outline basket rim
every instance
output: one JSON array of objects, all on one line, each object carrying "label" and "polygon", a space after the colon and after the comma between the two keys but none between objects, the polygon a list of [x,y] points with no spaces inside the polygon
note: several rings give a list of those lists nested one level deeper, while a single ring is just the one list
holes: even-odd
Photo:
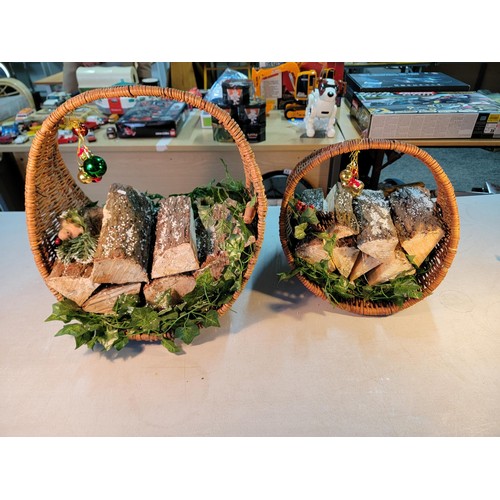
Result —
[{"label": "basket rim", "polygon": [[[456,255],[460,238],[460,224],[458,208],[454,189],[448,177],[437,161],[428,153],[416,145],[397,140],[360,138],[362,139],[353,139],[323,147],[314,151],[298,162],[288,177],[280,209],[279,220],[279,235],[282,248],[291,268],[295,269],[295,260],[288,244],[287,224],[288,206],[298,184],[306,174],[326,161],[336,156],[357,151],[373,149],[390,150],[410,155],[422,161],[432,173],[437,185],[436,204],[440,207],[446,207],[446,222],[449,232],[446,256],[442,261],[438,276],[424,291],[421,299],[407,299],[401,307],[394,304],[375,304],[369,301],[357,300],[336,303],[337,307],[344,310],[357,312],[363,315],[372,315],[376,316],[389,315],[418,303],[433,292],[445,277]],[[329,300],[321,287],[299,274],[296,276],[308,290],[324,300]]]}]

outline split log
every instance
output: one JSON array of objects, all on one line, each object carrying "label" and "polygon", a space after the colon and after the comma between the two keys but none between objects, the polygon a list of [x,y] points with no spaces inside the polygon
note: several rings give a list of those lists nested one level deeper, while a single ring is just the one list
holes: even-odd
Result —
[{"label": "split log", "polygon": [[157,308],[163,309],[181,302],[183,297],[194,289],[196,285],[196,279],[191,275],[174,275],[151,280],[148,284],[144,285],[144,295],[147,303]]},{"label": "split log", "polygon": [[372,286],[390,281],[402,273],[405,275],[411,275],[416,273],[415,269],[411,263],[408,260],[402,249],[398,246],[393,252],[390,258],[387,259],[378,266],[373,269],[366,274],[368,284]]},{"label": "split log", "polygon": [[403,187],[390,194],[389,200],[392,211],[394,224],[396,228],[400,243],[404,250],[412,257],[415,264],[419,267],[445,234],[440,221],[435,212],[435,206],[427,189],[419,187]]},{"label": "split log", "polygon": [[121,284],[133,282],[147,282],[151,237],[154,219],[153,206],[148,197],[131,187],[118,184],[112,184],[103,211],[103,222],[94,259],[94,265],[93,278],[96,283],[108,283]]},{"label": "split log", "polygon": [[214,280],[218,280],[222,275],[225,269],[230,263],[229,257],[226,251],[220,251],[219,252],[208,255],[199,270],[195,271],[193,274],[195,278],[199,276],[203,271],[209,269],[212,276]]},{"label": "split log", "polygon": [[332,188],[328,194],[326,200],[326,210],[335,214],[335,224],[330,233],[336,235],[337,239],[343,238],[359,234],[360,228],[353,209],[353,195],[339,183],[337,183]]},{"label": "split log", "polygon": [[48,285],[65,297],[71,300],[80,306],[87,300],[98,286],[92,279],[93,265],[74,262],[66,264],[57,259],[47,280]]},{"label": "split log", "polygon": [[88,312],[94,313],[105,314],[113,313],[113,308],[119,296],[124,294],[129,295],[138,295],[141,290],[142,283],[128,283],[130,284],[108,286],[98,291],[93,295],[82,305],[82,309]]},{"label": "split log", "polygon": [[336,267],[342,276],[348,278],[360,252],[360,251],[356,246],[356,242],[354,238],[350,237],[350,238],[337,239],[337,240],[332,252],[332,259]]},{"label": "split log", "polygon": [[[204,244],[205,256],[218,254],[222,250],[224,242],[233,228],[233,216],[227,205],[223,203],[216,203],[212,206],[203,205],[202,200],[197,200],[198,213],[202,227],[201,232],[204,236]],[[232,203],[234,200],[227,199],[226,203]]]},{"label": "split log", "polygon": [[[198,249],[202,262],[199,270],[193,274],[197,276],[209,267],[213,279],[219,279],[225,269],[230,263],[228,252],[224,249],[227,247],[226,241],[229,236],[243,238],[242,227],[229,207],[236,207],[236,200],[228,199],[221,203],[216,203],[212,206],[203,205],[202,200],[197,200],[197,204],[200,226],[198,233]],[[255,242],[255,235],[250,235],[244,243],[245,248]]]},{"label": "split log", "polygon": [[349,276],[349,281],[353,282],[358,278],[365,274],[379,265],[381,261],[365,253],[360,251],[356,261],[353,267]]},{"label": "split log", "polygon": [[364,189],[361,194],[354,199],[353,204],[354,211],[360,226],[360,232],[357,238],[358,248],[363,252],[383,262],[388,259],[392,259],[394,251],[399,241],[396,230],[392,220],[389,204],[381,191],[370,190]]},{"label": "split log", "polygon": [[307,262],[311,264],[316,264],[327,259],[328,263],[328,270],[333,272],[336,268],[334,261],[330,257],[327,251],[323,248],[324,242],[321,238],[314,238],[310,240],[303,242],[296,247],[295,254],[296,256],[303,259]]},{"label": "split log", "polygon": [[199,268],[194,217],[190,197],[183,195],[178,196],[171,196],[161,200],[156,225],[156,238],[154,250],[151,277],[156,278],[173,275],[195,270]]}]

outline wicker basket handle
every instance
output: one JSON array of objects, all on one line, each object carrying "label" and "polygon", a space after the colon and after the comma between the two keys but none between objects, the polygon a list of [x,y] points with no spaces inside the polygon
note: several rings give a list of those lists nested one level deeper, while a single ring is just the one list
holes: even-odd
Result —
[{"label": "wicker basket handle", "polygon": [[448,200],[451,200],[450,206],[455,207],[455,214],[458,218],[458,211],[456,207],[455,193],[452,185],[441,166],[426,152],[418,147],[409,143],[393,140],[361,139],[363,140],[350,140],[324,147],[313,152],[301,160],[297,165],[288,178],[283,200],[283,206],[286,206],[290,200],[294,195],[296,187],[300,181],[306,174],[326,161],[336,156],[359,150],[379,149],[377,150],[391,150],[410,155],[420,160],[428,167],[436,182],[437,186],[437,202],[441,204]]},{"label": "wicker basket handle", "polygon": [[[297,164],[288,178],[281,206],[279,222],[280,240],[286,257],[291,266],[295,268],[295,257],[289,245],[289,236],[293,233],[290,222],[291,214],[289,207],[290,201],[300,180],[311,170],[329,159],[342,154],[371,149],[378,150],[391,150],[410,155],[422,161],[430,170],[437,184],[437,204],[447,228],[447,234],[440,243],[432,262],[432,268],[418,278],[424,286],[423,297],[427,296],[434,291],[446,274],[452,263],[457,250],[460,234],[459,217],[455,194],[452,184],[439,164],[427,153],[416,146],[408,143],[391,140],[362,139],[346,141],[316,150]],[[377,302],[364,301],[359,299],[338,303],[340,308],[363,315],[384,316],[400,310],[401,306],[394,304],[385,305]],[[298,279],[317,296],[327,299],[323,289],[316,283],[299,274]],[[402,307],[408,307],[422,299],[407,299]]]},{"label": "wicker basket handle", "polygon": [[33,142],[32,147],[36,150],[44,141],[49,140],[56,135],[61,121],[73,111],[80,107],[100,99],[127,97],[131,98],[149,96],[184,102],[194,107],[207,112],[223,125],[234,140],[241,156],[246,178],[246,186],[249,190],[252,184],[258,186],[263,182],[257,165],[254,154],[243,132],[235,120],[225,111],[216,105],[204,99],[189,92],[170,88],[141,85],[127,85],[89,90],[67,100],[52,112],[44,121]]}]

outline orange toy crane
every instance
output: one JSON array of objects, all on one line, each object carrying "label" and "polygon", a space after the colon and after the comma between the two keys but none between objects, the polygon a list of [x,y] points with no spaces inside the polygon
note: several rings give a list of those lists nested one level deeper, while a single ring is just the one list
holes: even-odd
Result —
[{"label": "orange toy crane", "polygon": [[[280,74],[287,73],[291,74],[291,100],[284,101],[284,114],[286,119],[303,119],[305,116],[305,112],[307,104],[308,96],[316,87],[319,81],[317,72],[313,69],[301,69],[301,63],[291,62],[286,62],[273,67],[252,68],[252,80],[254,85],[256,97],[260,97],[262,93],[261,85],[264,80]],[[332,68],[322,68],[322,75],[331,75],[335,69]]]}]

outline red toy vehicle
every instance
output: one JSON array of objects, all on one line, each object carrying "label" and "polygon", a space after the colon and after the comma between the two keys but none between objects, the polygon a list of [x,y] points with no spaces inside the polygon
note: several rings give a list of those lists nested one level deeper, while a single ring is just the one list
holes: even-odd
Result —
[{"label": "red toy vehicle", "polygon": [[0,135],[0,144],[9,144],[13,142],[13,137],[10,135]]},{"label": "red toy vehicle", "polygon": [[60,144],[73,143],[78,141],[78,137],[74,134],[72,130],[68,130],[60,129],[58,132],[58,144]]}]

